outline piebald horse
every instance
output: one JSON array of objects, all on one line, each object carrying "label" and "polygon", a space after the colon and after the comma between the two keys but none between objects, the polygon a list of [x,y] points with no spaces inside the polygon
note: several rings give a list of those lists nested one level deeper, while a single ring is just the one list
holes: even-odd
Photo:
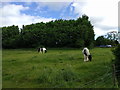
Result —
[{"label": "piebald horse", "polygon": [[38,54],[39,52],[42,53],[46,53],[47,51],[47,49],[45,48],[38,48]]},{"label": "piebald horse", "polygon": [[85,47],[82,51],[82,52],[84,55],[84,61],[86,62],[87,61],[91,61],[92,59],[92,57],[90,53],[88,48]]}]

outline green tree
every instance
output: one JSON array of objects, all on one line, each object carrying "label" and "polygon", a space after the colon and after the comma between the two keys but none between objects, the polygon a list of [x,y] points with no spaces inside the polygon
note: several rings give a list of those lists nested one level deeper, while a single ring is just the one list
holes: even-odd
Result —
[{"label": "green tree", "polygon": [[95,44],[96,42],[96,46],[105,45],[111,45],[116,46],[118,43],[118,41],[109,39],[104,37],[105,36],[99,36],[96,40]]},{"label": "green tree", "polygon": [[91,24],[87,15],[82,15],[84,16],[80,17],[76,20],[63,20],[61,19],[44,23],[43,22],[34,24],[27,25],[23,25],[23,28],[19,31],[18,27],[14,26],[7,27],[3,27],[3,46],[7,48],[8,47],[12,47],[14,46],[20,48],[27,48],[43,46],[48,47],[75,47],[79,48],[87,46],[87,47],[91,47],[93,45],[94,41],[94,33],[93,26]]},{"label": "green tree", "polygon": [[17,47],[16,40],[17,39],[19,34],[19,30],[18,26],[16,26],[12,25],[14,26],[4,27],[2,29],[2,44],[3,48],[16,48]]},{"label": "green tree", "polygon": [[117,79],[118,83],[118,84],[120,88],[120,43],[115,49],[113,52],[115,56],[115,64],[116,70],[116,74],[118,81]]}]

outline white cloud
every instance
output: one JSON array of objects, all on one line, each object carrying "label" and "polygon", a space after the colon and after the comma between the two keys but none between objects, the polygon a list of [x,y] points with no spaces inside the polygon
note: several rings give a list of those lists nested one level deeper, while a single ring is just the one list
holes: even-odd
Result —
[{"label": "white cloud", "polygon": [[89,16],[91,22],[94,26],[94,30],[96,34],[96,36],[98,36],[106,34],[108,32],[114,30],[112,31],[117,31],[118,23],[118,1],[120,0],[88,0],[84,1],[86,2],[81,8],[83,9],[80,9],[81,3],[75,2],[73,5],[75,9],[75,12],[73,13],[80,13],[77,15],[85,14]]},{"label": "white cloud", "polygon": [[[27,1],[23,0],[4,0],[1,2],[72,2],[74,0],[56,0],[58,1],[54,0],[25,0]],[[78,1],[85,1],[83,0],[75,0]]]},{"label": "white cloud", "polygon": [[20,15],[20,11],[29,9],[29,7],[23,7],[22,5],[18,5],[10,4],[12,5],[9,4],[7,5],[6,5],[0,8],[0,12],[1,10],[2,12],[3,17],[13,16],[17,16]]},{"label": "white cloud", "polygon": [[38,16],[35,16],[27,15],[20,12],[28,9],[29,9],[29,7],[25,7],[21,5],[20,5],[6,4],[8,5],[4,5],[4,6],[0,8],[0,12],[2,12],[2,15],[0,17],[0,21],[3,23],[0,23],[0,26],[3,26],[1,27],[5,26],[18,25],[21,29],[22,25],[26,25],[39,22],[47,22],[52,20],[56,20],[52,18],[46,18]]},{"label": "white cloud", "polygon": [[74,8],[74,12],[76,15],[77,13],[79,17],[81,14],[82,12],[83,14],[82,10],[84,6],[86,3],[87,2],[73,2],[72,6],[71,4],[72,7],[70,8]]},{"label": "white cloud", "polygon": [[49,10],[54,11],[59,11],[63,9],[68,6],[70,2],[37,2],[38,6],[38,9],[45,7],[48,7]]}]

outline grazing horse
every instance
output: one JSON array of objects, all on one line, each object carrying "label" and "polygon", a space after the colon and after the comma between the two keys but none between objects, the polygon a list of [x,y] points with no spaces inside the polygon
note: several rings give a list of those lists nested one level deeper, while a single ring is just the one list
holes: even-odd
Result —
[{"label": "grazing horse", "polygon": [[82,52],[84,55],[84,61],[91,61],[92,59],[92,57],[90,53],[88,48],[85,47],[82,51]]},{"label": "grazing horse", "polygon": [[46,48],[38,48],[38,52],[45,53],[47,52]]}]

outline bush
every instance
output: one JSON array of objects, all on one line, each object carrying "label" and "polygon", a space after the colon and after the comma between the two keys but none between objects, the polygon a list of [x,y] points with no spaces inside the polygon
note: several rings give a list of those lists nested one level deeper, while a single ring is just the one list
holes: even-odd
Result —
[{"label": "bush", "polygon": [[115,56],[115,64],[116,70],[116,74],[118,81],[119,87],[120,85],[120,43],[115,49],[114,51],[113,49],[113,52]]}]

